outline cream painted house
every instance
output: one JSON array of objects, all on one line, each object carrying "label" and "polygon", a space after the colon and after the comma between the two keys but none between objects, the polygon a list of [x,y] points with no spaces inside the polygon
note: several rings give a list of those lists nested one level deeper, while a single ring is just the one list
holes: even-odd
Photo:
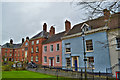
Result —
[{"label": "cream painted house", "polygon": [[113,76],[117,75],[116,74],[116,71],[120,71],[120,65],[119,67],[120,59],[120,28],[118,28],[114,29],[108,30],[108,36],[109,46],[109,50],[111,63],[111,67]]}]

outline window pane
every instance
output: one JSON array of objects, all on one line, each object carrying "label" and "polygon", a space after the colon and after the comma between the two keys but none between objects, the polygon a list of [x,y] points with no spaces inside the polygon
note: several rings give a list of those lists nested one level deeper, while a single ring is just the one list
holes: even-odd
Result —
[{"label": "window pane", "polygon": [[47,58],[48,57],[44,56],[44,62],[47,62]]},{"label": "window pane", "polygon": [[93,66],[94,68],[94,57],[87,57],[88,59],[88,67],[92,68]]},{"label": "window pane", "polygon": [[70,58],[66,58],[66,65],[67,67],[71,67],[71,63]]},{"label": "window pane", "polygon": [[36,52],[39,52],[39,49],[37,45],[36,50]]},{"label": "window pane", "polygon": [[32,45],[34,45],[34,41],[32,41]]},{"label": "window pane", "polygon": [[57,55],[56,58],[56,62],[59,62],[59,55]]},{"label": "window pane", "polygon": [[53,51],[53,45],[51,45],[51,46],[50,49],[51,47],[50,51]]},{"label": "window pane", "polygon": [[31,53],[35,52],[33,50],[33,46],[31,49]]},{"label": "window pane", "polygon": [[59,44],[57,44],[57,52],[59,49]]},{"label": "window pane", "polygon": [[92,40],[87,40],[86,43],[86,50],[89,51],[93,50],[93,47]]},{"label": "window pane", "polygon": [[38,56],[36,56],[36,61],[38,61]]},{"label": "window pane", "polygon": [[66,48],[66,52],[71,52],[71,48]]},{"label": "window pane", "polygon": [[36,44],[39,44],[39,40],[38,41],[37,39]]},{"label": "window pane", "polygon": [[120,38],[116,38],[117,42],[117,48],[120,48]]},{"label": "window pane", "polygon": [[33,61],[33,56],[31,56],[31,61]]},{"label": "window pane", "polygon": [[44,46],[44,52],[47,52],[47,46]]}]

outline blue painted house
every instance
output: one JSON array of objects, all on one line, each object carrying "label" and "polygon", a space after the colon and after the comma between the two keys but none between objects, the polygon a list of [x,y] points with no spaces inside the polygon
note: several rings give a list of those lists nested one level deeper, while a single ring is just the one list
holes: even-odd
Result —
[{"label": "blue painted house", "polygon": [[[74,26],[73,27],[69,32],[67,32],[63,38],[62,36],[62,63],[63,69],[66,68],[71,69],[75,71],[80,71],[82,68],[84,72],[85,65],[84,62],[84,48],[85,50],[86,56],[87,62],[86,60],[87,71],[90,71],[90,73],[93,68],[94,70],[94,72],[99,72],[106,73],[106,68],[110,68],[111,65],[110,60],[109,47],[105,47],[105,45],[104,43],[108,44],[108,37],[107,32],[109,28],[109,27],[106,26],[107,23],[103,16],[96,19],[92,20],[91,20],[78,24]],[[83,41],[82,31],[84,31],[84,39]],[[109,73],[111,73],[111,70],[109,70]]]}]

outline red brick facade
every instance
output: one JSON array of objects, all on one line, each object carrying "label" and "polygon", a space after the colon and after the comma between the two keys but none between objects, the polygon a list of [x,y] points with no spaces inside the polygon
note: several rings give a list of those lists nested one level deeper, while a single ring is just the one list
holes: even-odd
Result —
[{"label": "red brick facade", "polygon": [[[34,62],[37,64],[42,64],[42,42],[46,39],[42,38],[36,38],[38,39],[34,39],[30,40],[29,45],[29,62],[33,61]],[[33,59],[30,58],[34,57],[33,58]],[[37,48],[38,46],[38,50]],[[38,41],[38,42],[37,43],[37,41]]]}]

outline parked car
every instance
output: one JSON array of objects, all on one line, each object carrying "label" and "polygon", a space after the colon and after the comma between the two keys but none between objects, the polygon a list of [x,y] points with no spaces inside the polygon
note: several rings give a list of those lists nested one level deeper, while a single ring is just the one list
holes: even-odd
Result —
[{"label": "parked car", "polygon": [[28,68],[37,68],[37,64],[36,64],[33,62],[29,62],[28,65],[27,69]]}]

